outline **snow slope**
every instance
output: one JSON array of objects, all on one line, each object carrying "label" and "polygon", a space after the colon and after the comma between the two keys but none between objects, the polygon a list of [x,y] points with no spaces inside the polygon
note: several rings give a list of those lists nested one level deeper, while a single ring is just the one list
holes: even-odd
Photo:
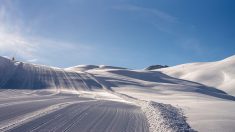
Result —
[{"label": "snow slope", "polygon": [[178,78],[192,81],[204,84],[213,87],[217,88],[235,96],[235,55],[220,61],[214,62],[194,63],[178,65],[178,66],[171,67],[158,70],[159,71],[170,76]]},{"label": "snow slope", "polygon": [[[93,74],[86,72],[90,70],[111,70],[130,71],[119,67],[86,65],[64,69],[13,61],[5,58],[0,58],[1,62],[0,75],[1,88],[7,90],[0,91],[0,98],[11,96],[20,101],[19,103],[15,103],[10,100],[3,101],[1,105],[5,108],[4,109],[0,107],[0,111],[3,113],[8,110],[16,114],[11,114],[0,120],[0,130],[5,131],[7,130],[14,131],[48,130],[83,131],[153,131],[151,132],[159,131],[168,131],[191,130],[190,126],[186,122],[183,115],[180,114],[177,109],[172,106],[170,107],[164,104],[143,102],[138,104],[138,99],[132,100],[125,100],[120,97],[113,98],[113,93],[108,93],[113,90],[106,86],[105,83],[98,78]],[[92,102],[92,110],[87,109],[91,103],[87,103],[86,105],[75,104],[71,110],[70,105],[73,105],[79,98],[70,101],[71,103],[68,102],[56,105],[48,104],[50,101],[45,100],[45,96],[50,97],[56,97],[55,101],[61,102],[57,93],[61,93],[62,97],[65,95],[69,95],[68,98],[73,97],[74,93],[80,97],[91,98],[95,99],[96,104],[100,101],[105,105],[95,105],[97,107],[94,107]],[[30,89],[29,94],[18,96],[13,92],[19,93],[26,89]],[[41,95],[37,95],[37,91],[42,89],[49,90],[41,93]],[[178,117],[182,118],[180,123],[178,123],[178,118],[173,118],[172,113]],[[66,115],[58,122],[56,122],[58,116],[62,115]],[[32,101],[36,93],[38,100]],[[96,89],[103,89],[98,95]],[[90,124],[86,122],[93,122],[90,120],[97,120],[93,123]],[[153,119],[146,120],[146,117]],[[50,96],[50,92],[55,93]],[[74,113],[72,117],[69,113]],[[106,125],[112,123],[110,127]],[[80,128],[79,124],[84,124]],[[40,108],[41,105],[46,107]],[[55,121],[56,125],[51,121]],[[44,126],[43,122],[47,122]],[[31,111],[31,104],[33,108]],[[18,112],[13,110],[20,110]],[[71,93],[73,94],[65,94],[66,93]],[[28,95],[30,96],[24,99]]]},{"label": "snow slope", "polygon": [[46,90],[1,90],[0,93],[0,131],[23,132],[35,131],[39,132],[50,131],[59,132],[63,131],[70,132],[84,132],[91,131],[102,132],[129,131],[144,132],[148,132],[148,126],[146,118],[143,113],[139,107],[129,103],[125,103],[114,101],[104,99],[108,97],[104,97],[100,100],[93,98],[79,97],[78,95],[69,93],[65,94],[60,92],[56,93]]},{"label": "snow slope", "polygon": [[[6,90],[0,90],[0,111],[5,114],[8,109],[15,113],[15,117],[10,115],[6,116],[3,113],[0,123],[2,130],[22,131],[33,130],[42,130],[46,129],[53,130],[58,130],[68,128],[66,131],[77,131],[75,130],[87,131],[91,130],[112,131],[119,130],[124,127],[128,131],[148,131],[147,127],[151,131],[193,131],[193,130],[205,132],[210,131],[231,131],[235,130],[235,102],[235,97],[228,94],[223,90],[213,86],[209,86],[193,81],[177,78],[187,72],[201,70],[201,73],[211,70],[210,75],[207,74],[198,78],[204,80],[208,80],[217,85],[221,85],[219,76],[223,76],[223,81],[230,82],[229,85],[233,84],[234,71],[232,67],[234,66],[234,56],[222,61],[207,63],[196,63],[186,65],[189,70],[182,70],[182,66],[163,69],[151,71],[145,70],[132,70],[118,67],[108,66],[84,65],[64,69],[20,62],[14,62],[8,59],[0,57],[0,87]],[[92,101],[85,102],[84,105],[79,103],[79,98],[87,98]],[[69,98],[69,102],[60,102],[61,98]],[[167,70],[172,71],[176,76],[168,75]],[[52,100],[47,102],[47,98],[53,98]],[[48,90],[55,91],[52,95]],[[26,92],[21,89],[31,89]],[[58,105],[52,105],[54,100]],[[73,91],[77,91],[74,98]],[[97,89],[103,89],[99,92],[96,92]],[[20,104],[25,104],[22,108]],[[60,123],[56,123],[59,118]],[[110,122],[112,126],[107,126]],[[13,111],[19,109],[21,111]],[[45,125],[44,121],[48,122]],[[47,91],[40,91],[44,89]],[[16,100],[20,102],[13,102]],[[66,103],[75,102],[71,104]],[[128,120],[132,122],[125,122]],[[90,124],[87,122],[94,122]],[[72,115],[67,113],[73,113]]]},{"label": "snow slope", "polygon": [[[95,76],[97,80],[107,87],[107,88],[119,93],[125,95],[129,97],[135,98],[149,102],[154,102],[158,105],[153,106],[162,106],[158,103],[164,103],[164,108],[168,108],[166,104],[170,104],[176,108],[181,109],[185,115],[188,123],[194,130],[202,132],[209,132],[207,131],[219,132],[224,131],[229,132],[233,132],[235,129],[234,122],[235,124],[235,113],[234,115],[235,107],[235,97],[227,94],[223,91],[218,89],[195,82],[185,80],[172,77],[165,74],[159,71],[133,70],[123,69],[93,69],[91,70],[85,71]],[[166,117],[166,121],[173,122],[174,125],[182,123],[181,121],[172,119],[170,115],[174,115],[175,112],[171,113],[171,109],[169,110],[163,110],[163,117]],[[151,114],[147,114],[147,117],[153,117],[154,117],[155,113],[160,113],[157,111],[161,111],[161,107],[157,107],[156,111]],[[160,117],[158,116],[152,120],[150,119],[150,125],[151,121],[155,122],[163,122],[160,120],[154,121]]]},{"label": "snow slope", "polygon": [[99,65],[79,65],[77,66],[66,68],[67,70],[78,71],[86,71],[94,69],[126,69],[126,68],[111,66],[101,65],[97,66]]},{"label": "snow slope", "polygon": [[173,92],[190,93],[202,94],[208,96],[225,99],[234,100],[235,100],[235,97],[229,95],[224,92],[224,91],[198,83],[190,81],[174,78],[162,73],[158,71],[135,70],[122,69],[95,69],[91,70],[86,71],[95,76],[99,81],[100,82],[108,88],[113,89],[121,87],[130,86],[142,87],[142,89],[151,89],[156,87],[157,85],[157,90],[163,93],[169,91]]},{"label": "snow slope", "polygon": [[79,131],[83,132],[88,131],[108,132],[113,131],[127,131],[148,132],[149,128],[147,120],[141,108],[114,95],[106,92],[102,90],[102,86],[89,74],[82,71],[73,71],[69,69],[64,69],[34,64],[12,61],[6,58],[0,57],[0,131],[10,131],[14,132],[25,131],[64,131],[75,132]]},{"label": "snow slope", "polygon": [[20,62],[14,62],[8,59],[1,57],[0,58],[0,88],[5,89],[51,89],[49,88],[56,89],[63,89],[80,90],[99,89],[103,88],[100,85],[84,73],[82,72],[73,72],[71,71],[58,68],[32,64]]},{"label": "snow slope", "polygon": [[[120,97],[113,98],[114,95],[102,89],[99,93],[95,90],[105,88],[103,84],[98,81],[94,75],[84,72],[90,69],[106,70],[107,69],[125,69],[123,68],[108,66],[83,66],[79,68],[70,68],[64,69],[14,61],[4,58],[0,58],[0,87],[5,90],[0,91],[0,98],[3,98],[2,103],[0,100],[0,109],[2,116],[0,113],[0,131],[42,131],[46,130],[55,131],[130,131],[141,131],[149,132],[149,123],[146,118],[146,113],[151,114],[155,108],[151,109],[151,105],[146,105],[143,112],[143,107],[135,102],[130,103],[128,100],[124,100]],[[151,129],[151,131],[159,130],[161,131],[178,130],[189,130],[190,128],[183,118],[183,123],[185,125],[168,122],[159,114],[154,114],[158,120],[166,123],[154,124],[159,129]],[[94,99],[94,101],[85,101],[85,103],[78,101],[82,98]],[[9,114],[4,114],[5,112],[10,110]],[[168,117],[169,113],[164,115],[164,117]],[[23,92],[27,89],[31,92]],[[46,90],[36,94],[43,89]],[[66,98],[70,98],[69,99],[67,103]],[[70,113],[74,113],[71,116]],[[176,110],[176,115],[178,114]]]}]

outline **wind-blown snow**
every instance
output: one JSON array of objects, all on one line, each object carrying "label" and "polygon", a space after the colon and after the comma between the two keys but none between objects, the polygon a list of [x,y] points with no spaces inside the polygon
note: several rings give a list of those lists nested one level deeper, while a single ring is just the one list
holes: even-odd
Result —
[{"label": "wind-blown snow", "polygon": [[64,70],[64,69],[33,64],[20,62],[14,62],[8,59],[0,57],[0,87],[4,89],[57,89],[61,89],[82,90],[97,89],[101,89],[102,87],[96,82],[92,79],[88,77],[85,73],[81,72],[73,72],[68,70]]}]

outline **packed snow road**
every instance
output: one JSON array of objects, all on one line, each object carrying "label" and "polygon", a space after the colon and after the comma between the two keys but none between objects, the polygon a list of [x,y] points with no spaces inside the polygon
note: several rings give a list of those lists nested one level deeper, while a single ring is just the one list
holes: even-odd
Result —
[{"label": "packed snow road", "polygon": [[[114,132],[127,131],[144,132],[148,131],[148,127],[146,118],[139,107],[128,103],[109,100],[104,100],[92,98],[81,97],[75,94],[62,93],[52,94],[37,91],[29,93],[30,89],[26,92],[22,92],[18,90],[4,90],[0,92],[1,101],[0,102],[0,131],[22,132],[35,131],[55,131],[62,132],[60,131],[76,132],[78,131],[83,132],[92,131],[101,132],[110,131]],[[9,95],[6,97],[7,92],[14,96]]]}]

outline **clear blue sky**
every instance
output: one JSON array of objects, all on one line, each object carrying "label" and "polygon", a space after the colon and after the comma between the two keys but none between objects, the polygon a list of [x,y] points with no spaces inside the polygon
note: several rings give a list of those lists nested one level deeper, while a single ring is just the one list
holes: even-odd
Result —
[{"label": "clear blue sky", "polygon": [[18,59],[38,63],[61,67],[67,67],[82,64],[99,64],[120,66],[132,68],[143,68],[149,65],[156,64],[176,65],[183,63],[203,61],[216,61],[230,56],[235,54],[235,1],[231,0],[0,0],[0,56],[16,56]]}]

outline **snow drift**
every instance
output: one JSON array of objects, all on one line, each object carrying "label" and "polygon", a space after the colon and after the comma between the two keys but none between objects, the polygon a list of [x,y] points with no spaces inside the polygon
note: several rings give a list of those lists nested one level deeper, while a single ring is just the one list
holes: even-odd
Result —
[{"label": "snow drift", "polygon": [[86,71],[92,75],[94,75],[96,79],[99,82],[108,89],[113,90],[117,90],[121,87],[139,87],[139,89],[147,90],[156,91],[163,93],[163,94],[168,92],[179,93],[177,92],[184,93],[194,93],[219,98],[231,100],[235,100],[235,97],[229,95],[224,92],[224,91],[198,83],[190,81],[175,78],[167,75],[158,71],[135,70],[124,69],[95,69],[91,70]]},{"label": "snow drift", "polygon": [[193,63],[179,65],[172,67],[157,70],[159,71],[170,76],[178,78],[192,81],[197,82],[213,87],[217,88],[226,92],[234,96],[235,94],[235,55],[220,61],[214,62]]}]

